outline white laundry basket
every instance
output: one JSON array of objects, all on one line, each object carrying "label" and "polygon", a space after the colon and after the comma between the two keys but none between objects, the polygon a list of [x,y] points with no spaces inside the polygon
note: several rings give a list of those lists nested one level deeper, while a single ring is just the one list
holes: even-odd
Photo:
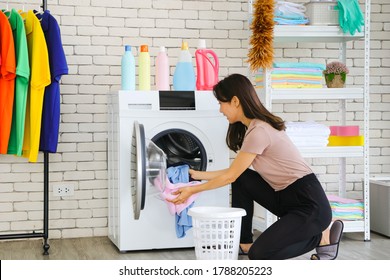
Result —
[{"label": "white laundry basket", "polygon": [[240,208],[218,207],[194,207],[189,210],[188,214],[192,216],[196,258],[199,260],[204,260],[211,259],[215,260],[238,259],[238,254],[240,238],[241,222],[242,216],[246,216],[246,211]]}]

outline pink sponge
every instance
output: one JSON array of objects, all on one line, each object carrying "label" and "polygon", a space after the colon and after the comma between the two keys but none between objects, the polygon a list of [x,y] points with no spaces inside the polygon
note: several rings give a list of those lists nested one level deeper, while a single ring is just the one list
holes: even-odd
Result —
[{"label": "pink sponge", "polygon": [[335,136],[359,136],[359,126],[330,126],[330,135]]}]

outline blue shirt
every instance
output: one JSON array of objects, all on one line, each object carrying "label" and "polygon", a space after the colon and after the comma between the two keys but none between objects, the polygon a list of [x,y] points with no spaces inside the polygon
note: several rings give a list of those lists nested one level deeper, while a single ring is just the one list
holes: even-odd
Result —
[{"label": "blue shirt", "polygon": [[68,74],[68,68],[65,55],[62,44],[60,30],[57,20],[52,16],[47,9],[43,14],[36,14],[41,21],[41,25],[44,33],[48,50],[51,78],[51,84],[45,88],[44,101],[42,112],[42,119],[40,139],[40,151],[55,153],[57,149],[60,118],[60,87],[59,82],[62,75]]}]

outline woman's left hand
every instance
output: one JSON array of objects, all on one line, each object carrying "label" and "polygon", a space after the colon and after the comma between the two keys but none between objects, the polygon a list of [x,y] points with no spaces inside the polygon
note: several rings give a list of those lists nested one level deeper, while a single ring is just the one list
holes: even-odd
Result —
[{"label": "woman's left hand", "polygon": [[192,189],[188,187],[184,187],[172,193],[173,195],[177,195],[176,197],[170,200],[166,200],[168,201],[175,204],[181,204],[186,202],[189,197],[193,194],[191,190]]}]

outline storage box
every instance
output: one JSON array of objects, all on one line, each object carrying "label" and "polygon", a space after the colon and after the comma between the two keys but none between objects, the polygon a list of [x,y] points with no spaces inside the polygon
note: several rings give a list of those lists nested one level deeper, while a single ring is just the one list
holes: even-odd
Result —
[{"label": "storage box", "polygon": [[309,19],[309,25],[318,25],[335,26],[339,25],[339,12],[337,4],[337,1],[313,1],[305,4],[306,8],[306,15]]},{"label": "storage box", "polygon": [[390,177],[385,177],[381,178],[370,178],[370,220],[371,230],[384,235],[390,237]]}]

